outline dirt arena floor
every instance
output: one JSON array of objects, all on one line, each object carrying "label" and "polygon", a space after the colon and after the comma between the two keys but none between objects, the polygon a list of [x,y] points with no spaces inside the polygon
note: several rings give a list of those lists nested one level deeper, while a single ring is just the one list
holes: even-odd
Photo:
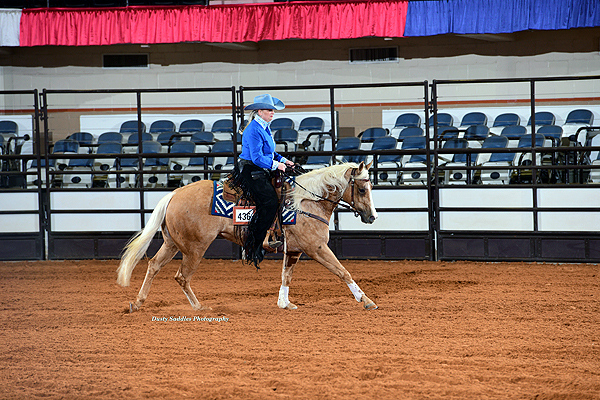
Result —
[{"label": "dirt arena floor", "polygon": [[600,399],[600,273],[598,265],[516,263],[343,261],[355,280],[381,308],[365,312],[344,284],[318,264],[302,260],[296,268],[289,299],[300,307],[294,311],[281,310],[276,305],[280,279],[280,261],[265,261],[260,271],[239,261],[205,260],[191,283],[203,305],[213,307],[212,311],[194,312],[173,277],[180,262],[170,262],[157,277],[144,307],[138,313],[126,313],[142,282],[147,263],[143,260],[134,271],[130,288],[115,285],[117,261],[11,262],[0,263],[0,310],[1,326],[0,399],[136,399],[141,398],[256,399]]}]

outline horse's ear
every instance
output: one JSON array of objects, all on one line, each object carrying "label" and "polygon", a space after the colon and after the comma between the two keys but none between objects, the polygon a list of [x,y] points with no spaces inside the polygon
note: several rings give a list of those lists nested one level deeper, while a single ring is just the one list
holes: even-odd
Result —
[{"label": "horse's ear", "polygon": [[363,170],[365,167],[365,165],[363,161],[361,161],[358,166],[357,170],[356,175],[360,175]]},{"label": "horse's ear", "polygon": [[369,170],[371,167],[373,163],[373,161],[372,159],[370,163],[366,165],[366,169]]}]

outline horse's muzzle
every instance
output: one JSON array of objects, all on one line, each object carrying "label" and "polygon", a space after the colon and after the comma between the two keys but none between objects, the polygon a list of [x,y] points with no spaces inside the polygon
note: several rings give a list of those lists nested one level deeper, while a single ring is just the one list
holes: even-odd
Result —
[{"label": "horse's muzzle", "polygon": [[367,216],[363,213],[360,214],[362,222],[366,224],[372,224],[377,218],[377,217],[371,214],[372,215]]}]

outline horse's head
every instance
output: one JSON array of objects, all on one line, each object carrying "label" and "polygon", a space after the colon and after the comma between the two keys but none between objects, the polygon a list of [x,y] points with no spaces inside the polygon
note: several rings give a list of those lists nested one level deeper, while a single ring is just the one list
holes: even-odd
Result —
[{"label": "horse's head", "polygon": [[372,164],[372,162],[366,165],[362,161],[357,168],[350,168],[346,173],[349,184],[344,193],[342,199],[352,207],[360,216],[363,223],[372,224],[378,217],[372,198],[372,185],[370,181],[368,171]]}]

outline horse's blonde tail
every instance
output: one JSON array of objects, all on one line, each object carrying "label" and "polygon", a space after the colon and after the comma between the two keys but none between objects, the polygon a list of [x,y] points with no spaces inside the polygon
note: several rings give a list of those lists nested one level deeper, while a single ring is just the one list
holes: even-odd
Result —
[{"label": "horse's blonde tail", "polygon": [[121,259],[121,263],[117,270],[118,276],[117,283],[122,286],[129,286],[132,273],[134,268],[146,252],[154,235],[160,228],[165,218],[167,207],[175,191],[173,191],[160,200],[152,213],[150,218],[144,229],[140,231],[133,236],[125,247],[125,251]]}]

